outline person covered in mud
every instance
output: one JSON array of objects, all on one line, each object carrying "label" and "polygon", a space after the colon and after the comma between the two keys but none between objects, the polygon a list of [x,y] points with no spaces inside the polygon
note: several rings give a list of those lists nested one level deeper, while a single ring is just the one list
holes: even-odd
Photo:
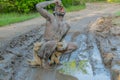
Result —
[{"label": "person covered in mud", "polygon": [[[51,59],[50,64],[55,64],[53,63],[59,64],[59,58],[61,55],[63,51],[63,53],[67,52],[71,52],[77,49],[77,45],[73,43],[68,43],[67,47],[63,46],[66,44],[61,44],[60,46],[62,50],[58,51],[56,49],[58,45],[56,44],[60,42],[63,43],[62,41],[68,32],[70,28],[70,26],[64,21],[64,17],[65,13],[64,9],[60,0],[53,0],[55,1],[50,1],[42,2],[37,4],[36,7],[38,11],[41,15],[42,16],[46,19],[46,26],[44,34],[44,38],[43,42],[39,42],[34,45],[34,54],[33,52],[34,56],[34,60],[31,61],[31,60],[28,61],[30,65],[42,65],[40,66],[44,67],[44,61],[46,64],[48,60]],[[53,14],[51,14],[45,9],[44,8],[49,5],[51,4],[54,3],[55,5],[55,10]],[[56,55],[58,56],[55,56]]]},{"label": "person covered in mud", "polygon": [[[44,34],[44,41],[48,41],[53,40],[60,41],[65,34],[69,31],[70,27],[64,20],[65,11],[63,6],[62,5],[61,1],[59,0],[55,0],[51,1],[47,1],[43,2],[37,4],[36,7],[37,10],[41,15],[42,16],[46,19],[46,26]],[[55,3],[53,4],[55,4],[55,8],[53,14],[49,13],[45,8],[44,10],[45,7],[51,4]]]}]

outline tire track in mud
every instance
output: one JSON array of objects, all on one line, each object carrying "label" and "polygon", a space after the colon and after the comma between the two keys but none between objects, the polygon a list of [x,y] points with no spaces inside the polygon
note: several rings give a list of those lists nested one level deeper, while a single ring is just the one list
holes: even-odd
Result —
[{"label": "tire track in mud", "polygon": [[[37,74],[38,76],[39,71],[35,73],[35,69],[33,69],[29,66],[27,64],[27,59],[32,59],[32,53],[33,43],[37,41],[41,41],[42,40],[43,30],[44,32],[44,27],[43,27],[36,29],[29,32],[25,34],[15,38],[9,43],[5,50],[5,51],[2,52],[3,56],[5,59],[4,61],[3,59],[3,64],[0,64],[0,68],[3,68],[1,69],[6,70],[5,73],[8,74],[12,74],[10,75],[5,75],[7,79],[6,80],[12,79],[13,80],[29,80],[29,79],[34,77],[35,79],[36,80],[40,80],[42,78],[37,79],[39,77],[35,77]],[[94,79],[95,74],[97,74],[97,71],[94,70],[98,70],[100,69],[96,68],[95,67],[96,64],[90,64],[94,62],[94,59],[92,58],[90,59],[91,56],[88,54],[94,52],[94,50],[91,52],[90,53],[91,49],[89,49],[89,44],[93,41],[91,40],[87,43],[88,36],[87,35],[89,34],[85,33],[80,33],[79,35],[79,32],[75,34],[72,34],[75,32],[71,32],[65,37],[66,41],[71,41],[71,37],[72,37],[72,41],[73,40],[79,44],[79,49],[70,56],[70,60],[76,60],[76,57],[79,61],[79,58],[77,56],[81,57],[77,54],[83,53],[81,54],[86,57],[85,60],[87,59],[90,62],[88,62],[90,69],[91,67],[91,71],[89,70],[91,73],[92,71],[91,77],[92,75],[91,79]],[[67,62],[68,60],[69,55],[65,55],[62,59],[61,61],[63,62]],[[88,20],[86,24],[90,23],[89,22],[89,20],[97,18],[98,17],[88,17],[91,18],[86,20]],[[55,73],[54,75],[51,76],[54,76],[54,80],[55,79],[60,77],[60,74],[57,78]],[[42,77],[43,79],[43,80],[47,78],[45,77],[46,76]],[[30,75],[33,75],[33,77],[31,77],[29,78]],[[95,45],[91,44],[90,46],[94,46]],[[42,75],[46,75],[45,73],[41,74]],[[68,79],[69,80],[70,78],[69,79],[70,75],[66,80]],[[77,77],[79,80],[79,77],[78,76],[74,76]],[[89,74],[88,77],[89,78],[90,78]],[[62,78],[66,78],[65,76]],[[82,22],[85,21],[84,19]],[[96,44],[94,41],[93,43]],[[53,78],[50,79],[53,80]],[[103,73],[102,70],[101,72]],[[101,65],[103,65],[102,63]],[[81,76],[80,74],[79,76]],[[72,79],[74,80],[74,78]],[[82,79],[84,80],[84,78]],[[84,58],[83,59],[84,61]]]},{"label": "tire track in mud", "polygon": [[[10,42],[7,46],[5,50],[0,53],[4,55],[2,56],[6,59],[0,64],[0,68],[4,69],[7,71],[4,73],[12,74],[7,76],[6,75],[7,79],[5,80],[10,80],[8,79],[12,78],[12,80],[25,80],[20,78],[24,78],[24,75],[27,73],[25,72],[29,70],[26,69],[28,68],[23,66],[27,64],[26,61],[27,58],[32,58],[32,53],[33,43],[37,41],[41,41],[42,36],[43,32],[42,32],[44,27],[41,27],[41,28],[33,30],[25,34],[15,38],[12,40]],[[20,74],[19,76],[16,74]],[[9,70],[10,69],[12,70]]]}]

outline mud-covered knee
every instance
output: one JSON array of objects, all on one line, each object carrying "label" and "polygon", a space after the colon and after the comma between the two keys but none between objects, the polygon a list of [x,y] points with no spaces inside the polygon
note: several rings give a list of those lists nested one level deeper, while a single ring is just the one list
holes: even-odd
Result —
[{"label": "mud-covered knee", "polygon": [[69,42],[71,43],[68,43],[68,50],[72,50],[73,51],[77,49],[78,49],[78,47],[77,43],[73,42]]},{"label": "mud-covered knee", "polygon": [[57,51],[61,51],[66,50],[67,46],[67,43],[65,42],[57,42]]}]

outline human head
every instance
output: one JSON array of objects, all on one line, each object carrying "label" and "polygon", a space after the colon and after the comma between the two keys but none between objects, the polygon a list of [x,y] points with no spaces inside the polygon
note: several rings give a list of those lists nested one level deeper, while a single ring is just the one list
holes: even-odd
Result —
[{"label": "human head", "polygon": [[62,1],[59,1],[55,3],[55,9],[53,14],[55,15],[64,17],[65,13],[64,7],[63,6],[61,2]]}]

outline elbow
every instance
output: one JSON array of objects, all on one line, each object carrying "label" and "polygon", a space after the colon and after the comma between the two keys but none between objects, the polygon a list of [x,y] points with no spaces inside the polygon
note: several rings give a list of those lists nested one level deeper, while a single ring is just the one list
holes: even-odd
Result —
[{"label": "elbow", "polygon": [[36,3],[36,9],[38,10],[42,9],[42,7],[39,2],[37,5]]}]

